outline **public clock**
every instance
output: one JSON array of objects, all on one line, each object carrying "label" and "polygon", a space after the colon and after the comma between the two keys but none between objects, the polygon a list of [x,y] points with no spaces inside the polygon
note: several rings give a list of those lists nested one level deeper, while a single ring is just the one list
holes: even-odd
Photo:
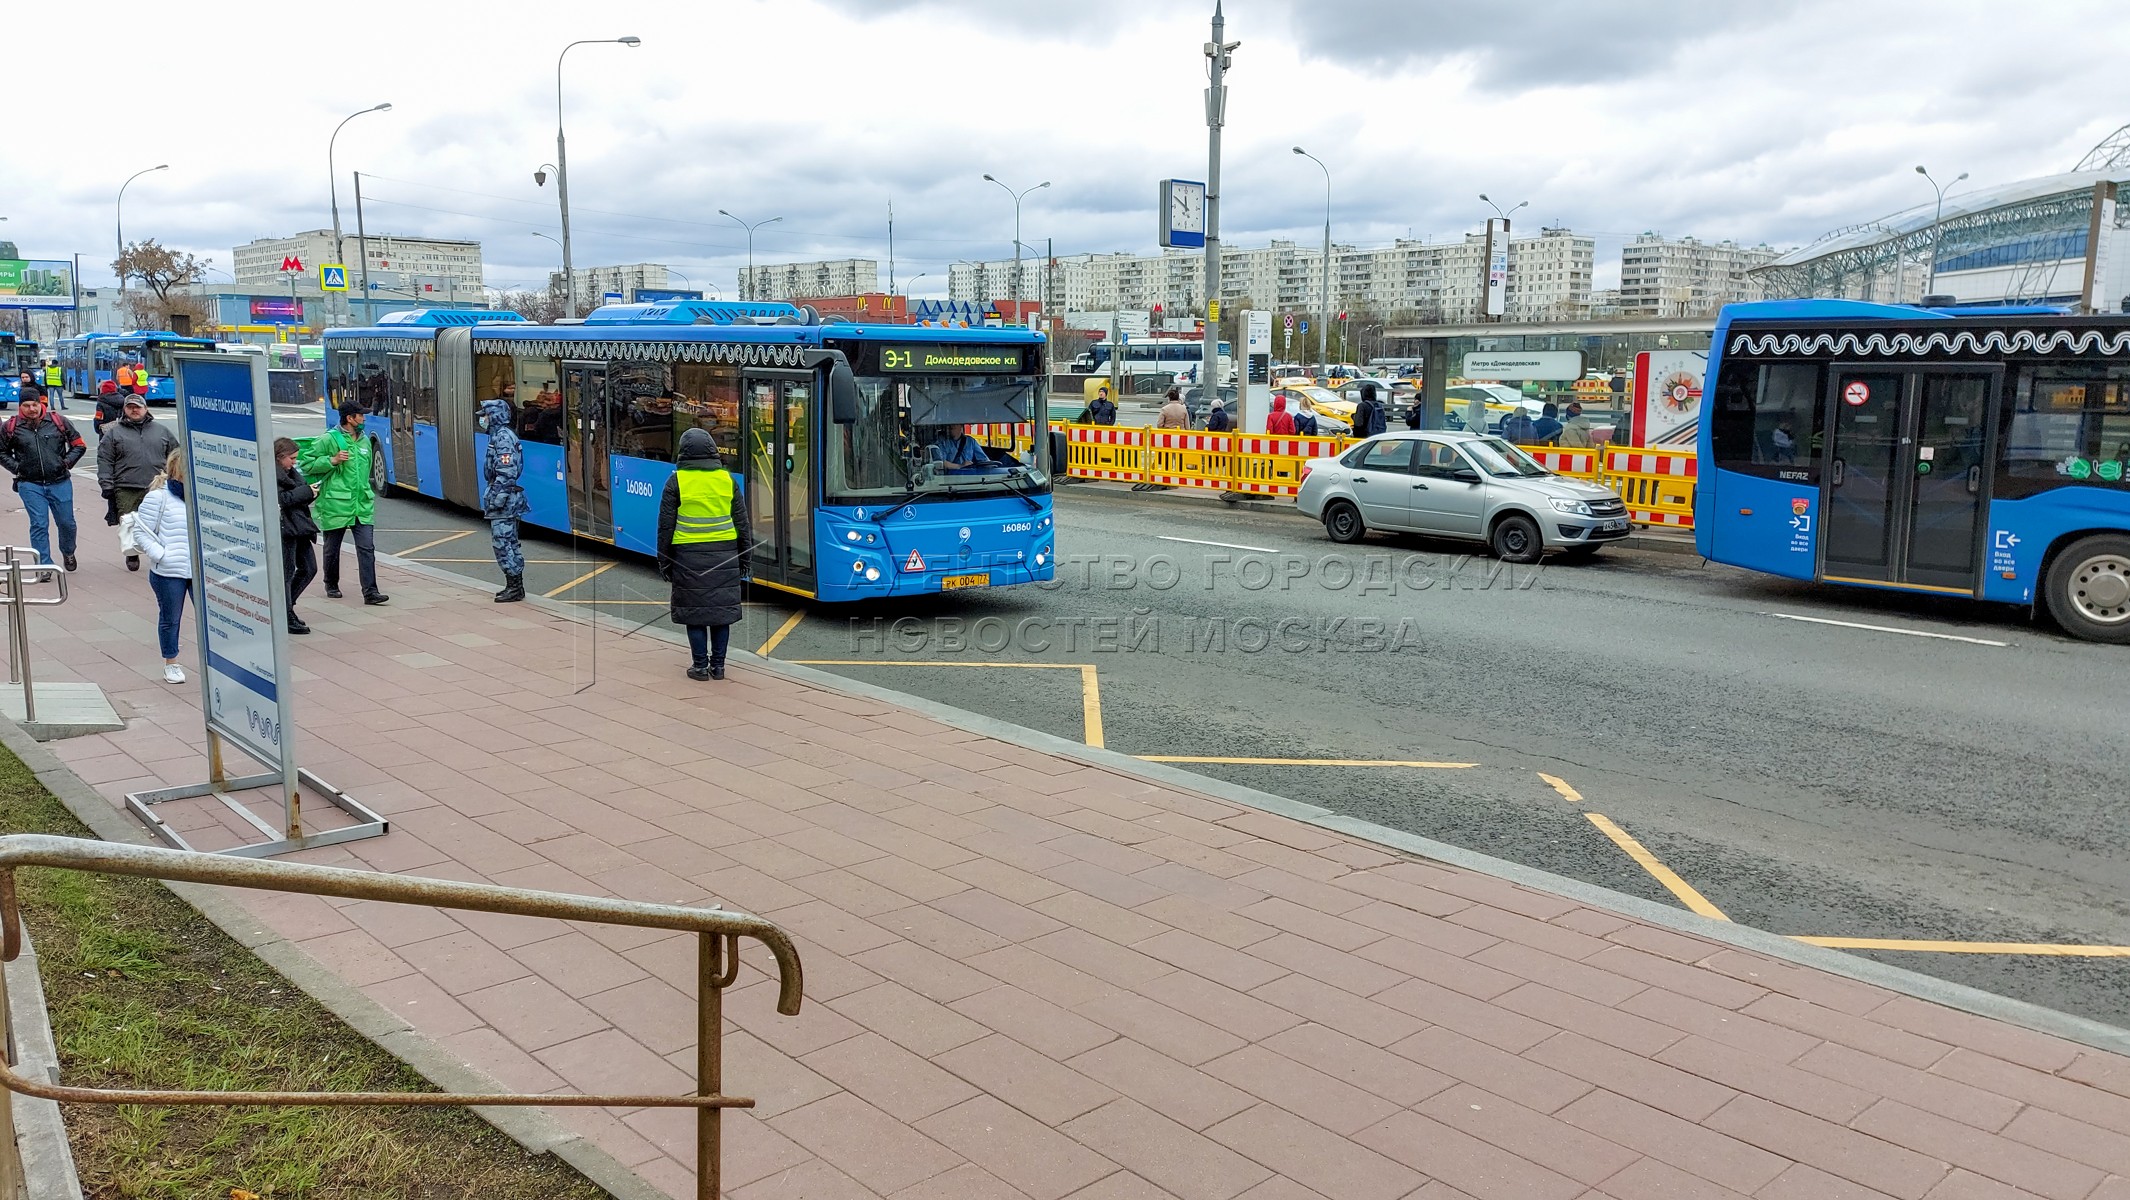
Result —
[{"label": "public clock", "polygon": [[1206,231],[1206,188],[1202,182],[1170,179],[1161,182],[1158,202],[1161,214],[1160,244],[1166,247],[1204,247]]}]

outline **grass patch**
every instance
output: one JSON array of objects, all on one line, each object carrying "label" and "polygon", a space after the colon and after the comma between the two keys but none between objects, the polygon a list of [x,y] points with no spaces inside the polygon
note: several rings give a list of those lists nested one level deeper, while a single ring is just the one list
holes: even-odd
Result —
[{"label": "grass patch", "polygon": [[[436,1091],[410,1068],[353,1031],[154,880],[40,869],[17,873],[22,914],[36,946],[65,1082],[77,1086],[222,1090]],[[556,1158],[532,1154],[471,1113],[459,1108],[215,1108],[67,1105],[65,1116],[84,1191],[93,1200],[222,1200],[237,1190],[279,1200],[474,1200],[606,1200],[608,1195]],[[0,748],[0,830],[93,837],[15,756]]]}]

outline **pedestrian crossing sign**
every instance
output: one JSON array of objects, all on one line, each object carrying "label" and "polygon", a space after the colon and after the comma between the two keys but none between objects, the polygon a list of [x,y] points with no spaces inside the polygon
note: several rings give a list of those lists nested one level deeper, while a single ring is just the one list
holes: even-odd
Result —
[{"label": "pedestrian crossing sign", "polygon": [[919,573],[926,570],[926,564],[918,550],[913,549],[908,556],[903,565],[904,573]]},{"label": "pedestrian crossing sign", "polygon": [[348,290],[347,269],[344,264],[324,264],[319,267],[319,281],[321,290],[329,292],[344,292]]}]

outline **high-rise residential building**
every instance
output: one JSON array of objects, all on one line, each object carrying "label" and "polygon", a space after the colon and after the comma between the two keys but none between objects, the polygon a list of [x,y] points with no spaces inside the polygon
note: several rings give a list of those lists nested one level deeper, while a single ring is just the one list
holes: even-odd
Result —
[{"label": "high-rise residential building", "polygon": [[[672,286],[669,268],[662,264],[641,263],[623,265],[574,267],[576,310],[580,315],[592,311],[607,301],[608,297],[618,296],[621,303],[632,302],[638,289],[664,289]],[[558,270],[549,275],[549,291],[551,295],[560,295],[564,287],[564,274]]]},{"label": "high-rise residential building", "polygon": [[[481,245],[478,241],[411,237],[385,233],[371,233],[359,242],[353,231],[343,231],[342,248],[349,271],[351,295],[359,290],[362,267],[360,248],[366,247],[371,284],[380,297],[401,294],[478,299],[484,282]],[[318,267],[341,260],[335,257],[332,231],[322,228],[282,238],[259,239],[232,249],[232,273],[240,285],[282,281],[291,271],[316,279]]]},{"label": "high-rise residential building", "polygon": [[1762,299],[1765,293],[1764,281],[1747,274],[1754,268],[1775,260],[1778,252],[1766,245],[1745,248],[1728,241],[1707,244],[1691,237],[1672,240],[1647,231],[1622,248],[1621,307],[1627,316],[1691,317],[1712,315],[1725,304]]},{"label": "high-rise residential building", "polygon": [[740,296],[758,300],[801,300],[810,298],[848,296],[880,291],[878,261],[871,259],[844,259],[764,265],[741,269],[739,278]]}]

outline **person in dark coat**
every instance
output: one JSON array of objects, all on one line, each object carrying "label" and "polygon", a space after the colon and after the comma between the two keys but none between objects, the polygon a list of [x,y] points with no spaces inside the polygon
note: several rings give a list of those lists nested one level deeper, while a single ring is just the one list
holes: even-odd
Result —
[{"label": "person in dark coat", "polygon": [[1371,437],[1386,432],[1387,427],[1386,414],[1377,397],[1377,389],[1373,383],[1363,383],[1359,390],[1359,398],[1353,424],[1354,437]]},{"label": "person in dark coat", "polygon": [[287,629],[293,635],[308,635],[311,629],[295,612],[297,598],[317,576],[319,570],[315,546],[320,530],[309,509],[316,499],[316,491],[295,466],[300,448],[292,438],[276,438],[274,448],[288,614]]},{"label": "person in dark coat", "polygon": [[709,431],[692,427],[682,435],[674,475],[668,479],[661,497],[658,539],[660,575],[671,584],[671,620],[687,629],[692,658],[687,677],[697,680],[723,680],[731,626],[742,618],[742,594],[754,541],[744,508],[738,479],[724,469]]}]

